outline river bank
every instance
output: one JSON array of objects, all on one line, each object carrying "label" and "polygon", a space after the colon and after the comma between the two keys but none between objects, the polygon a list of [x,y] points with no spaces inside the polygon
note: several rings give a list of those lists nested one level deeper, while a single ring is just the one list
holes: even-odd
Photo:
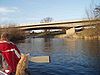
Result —
[{"label": "river bank", "polygon": [[100,39],[100,32],[95,28],[89,28],[91,29],[86,29],[82,31],[78,32],[77,32],[71,37],[75,38],[86,39]]},{"label": "river bank", "polygon": [[79,39],[85,39],[89,40],[96,39],[100,40],[100,36],[79,36],[78,34],[74,34],[72,37],[72,38]]},{"label": "river bank", "polygon": [[96,39],[100,40],[100,36],[81,36],[75,33],[76,34],[74,34],[71,36],[66,36],[66,34],[58,35],[54,37],[58,38],[71,38],[78,39],[82,39],[91,40]]},{"label": "river bank", "polygon": [[55,36],[55,37],[60,38],[68,38],[81,39],[85,39],[89,40],[96,39],[100,40],[100,32],[99,32],[95,29],[88,29],[78,32],[76,32],[72,35],[68,36],[65,34],[63,34]]}]

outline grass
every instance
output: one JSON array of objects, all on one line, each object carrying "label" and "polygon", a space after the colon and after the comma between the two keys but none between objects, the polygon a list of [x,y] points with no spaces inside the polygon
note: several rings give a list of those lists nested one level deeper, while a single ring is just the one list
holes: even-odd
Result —
[{"label": "grass", "polygon": [[93,28],[85,29],[82,31],[76,33],[75,37],[79,38],[90,39],[100,39],[100,27],[98,26],[95,27],[97,28]]},{"label": "grass", "polygon": [[98,34],[97,35],[97,30],[95,29],[86,29],[82,31],[81,31],[78,33],[76,34],[79,36],[92,36],[90,37],[94,36],[97,36]]}]

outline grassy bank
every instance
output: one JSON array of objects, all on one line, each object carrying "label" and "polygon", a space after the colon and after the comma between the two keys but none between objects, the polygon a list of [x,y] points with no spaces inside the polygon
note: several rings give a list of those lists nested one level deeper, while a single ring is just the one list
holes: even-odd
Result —
[{"label": "grassy bank", "polygon": [[8,32],[10,35],[10,41],[15,42],[19,42],[20,40],[24,40],[25,38],[25,31],[20,30],[16,28],[15,27],[15,26],[10,27],[9,25],[8,27],[2,28],[0,28],[0,36],[2,32]]},{"label": "grassy bank", "polygon": [[72,36],[75,38],[79,38],[86,39],[100,39],[100,32],[96,29],[98,28],[89,28],[91,29],[86,29],[82,31],[78,32]]}]

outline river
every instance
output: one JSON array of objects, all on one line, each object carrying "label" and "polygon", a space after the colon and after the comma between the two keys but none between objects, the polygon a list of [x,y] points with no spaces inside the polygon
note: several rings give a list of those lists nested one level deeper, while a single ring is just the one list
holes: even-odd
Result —
[{"label": "river", "polygon": [[17,45],[20,50],[22,51],[20,52],[26,53],[30,53],[31,56],[37,56],[46,55],[50,56],[51,60],[51,62],[49,63],[34,63],[30,62],[29,65],[29,69],[31,73],[31,75],[100,75],[100,40],[84,40],[80,39],[76,40],[77,39],[61,38],[63,39],[59,38],[27,38],[24,43],[20,43]]}]

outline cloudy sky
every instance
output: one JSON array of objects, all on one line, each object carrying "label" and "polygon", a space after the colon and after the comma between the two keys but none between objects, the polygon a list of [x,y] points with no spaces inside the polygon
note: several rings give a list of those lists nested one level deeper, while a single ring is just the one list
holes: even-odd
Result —
[{"label": "cloudy sky", "polygon": [[54,21],[60,21],[67,20],[76,19],[80,19],[84,18],[86,14],[85,11],[86,9],[90,7],[90,5],[94,6],[95,4],[99,4],[100,2],[100,0],[0,0],[0,24],[11,23],[29,23],[40,22],[40,20],[46,17],[50,17],[53,18]]}]

